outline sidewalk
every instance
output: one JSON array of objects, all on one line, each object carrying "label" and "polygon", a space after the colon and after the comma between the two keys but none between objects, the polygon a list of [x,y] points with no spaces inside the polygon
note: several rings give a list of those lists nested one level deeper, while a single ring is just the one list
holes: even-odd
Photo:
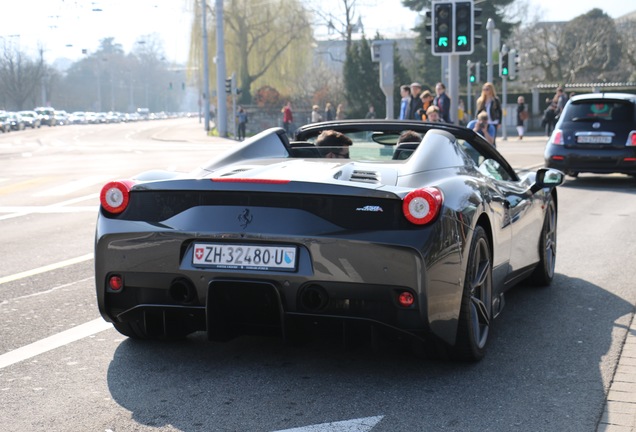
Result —
[{"label": "sidewalk", "polygon": [[[196,118],[188,118],[172,119],[163,124],[167,125],[158,129],[152,135],[153,140],[161,141],[180,142],[203,143],[235,143],[238,141],[228,138],[224,138],[217,136],[208,135],[204,128],[204,122],[200,121]],[[211,132],[214,129],[215,125],[212,122],[209,127]]]},{"label": "sidewalk", "polygon": [[632,320],[623,346],[618,364],[611,384],[609,389],[605,406],[603,413],[597,428],[597,432],[636,432],[636,319],[632,315]]}]

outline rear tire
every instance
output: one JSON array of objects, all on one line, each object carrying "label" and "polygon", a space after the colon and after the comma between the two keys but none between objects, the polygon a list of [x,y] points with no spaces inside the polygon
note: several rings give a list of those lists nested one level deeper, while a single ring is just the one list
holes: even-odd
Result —
[{"label": "rear tire", "polygon": [[492,317],[492,264],[490,244],[485,231],[481,226],[477,226],[474,231],[469,254],[464,284],[456,341],[455,345],[449,348],[449,355],[454,359],[465,361],[477,361],[482,359],[485,355]]},{"label": "rear tire", "polygon": [[557,210],[554,202],[551,198],[547,205],[545,218],[542,230],[540,235],[539,250],[540,260],[535,269],[528,279],[528,283],[538,286],[546,286],[550,285],[554,277],[556,260],[557,246]]}]

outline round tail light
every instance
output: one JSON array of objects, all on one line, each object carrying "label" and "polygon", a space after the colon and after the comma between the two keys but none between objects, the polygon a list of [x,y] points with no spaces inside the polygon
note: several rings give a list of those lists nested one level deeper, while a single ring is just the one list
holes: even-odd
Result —
[{"label": "round tail light", "polygon": [[429,223],[439,214],[443,200],[441,192],[435,188],[422,188],[410,192],[403,200],[403,212],[405,217],[412,223],[418,225],[423,225]]},{"label": "round tail light", "polygon": [[412,293],[408,291],[404,291],[398,294],[398,301],[401,306],[405,307],[409,307],[413,305],[415,301],[415,299]]},{"label": "round tail light", "polygon": [[109,213],[118,214],[125,210],[129,202],[130,194],[130,190],[135,183],[128,181],[114,181],[106,184],[102,189],[100,195],[100,202],[103,208]]}]

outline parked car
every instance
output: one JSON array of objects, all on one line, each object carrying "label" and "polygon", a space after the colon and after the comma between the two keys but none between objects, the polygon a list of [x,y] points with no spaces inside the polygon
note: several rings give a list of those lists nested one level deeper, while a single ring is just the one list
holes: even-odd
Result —
[{"label": "parked car", "polygon": [[[195,331],[207,331],[209,339],[221,341],[246,333],[275,333],[285,338],[303,335],[304,324],[317,332],[338,321],[340,329],[359,326],[428,343],[461,360],[479,360],[484,356],[493,320],[504,307],[504,292],[523,279],[534,285],[549,285],[554,275],[556,254],[557,190],[564,174],[554,169],[517,173],[497,150],[472,130],[451,125],[411,121],[347,120],[306,125],[298,130],[292,143],[282,128],[270,128],[237,145],[193,173],[152,171],[106,184],[101,191],[95,242],[95,274],[98,306],[103,317],[121,333],[135,339],[177,339]],[[345,135],[351,144],[329,147],[318,145],[317,139],[324,130],[335,130]],[[403,130],[413,130],[424,138],[396,145]]]},{"label": "parked car", "polygon": [[546,166],[556,168],[575,178],[582,172],[605,174],[612,173],[621,173],[636,176],[636,95],[621,93],[593,93],[573,96],[567,103],[546,146],[544,157]]},{"label": "parked car", "polygon": [[0,131],[4,133],[6,133],[11,131],[11,121],[10,121],[8,113],[4,112],[0,112]]},{"label": "parked car", "polygon": [[40,128],[41,124],[41,117],[37,112],[33,111],[19,111],[18,113],[22,118],[25,124],[25,127],[29,127],[33,129]]},{"label": "parked car", "polygon": [[62,110],[55,110],[54,114],[57,126],[58,125],[65,125],[69,124],[69,115],[66,111]]},{"label": "parked car", "polygon": [[25,129],[25,123],[22,117],[19,113],[13,112],[9,112],[8,115],[11,127],[11,130],[16,131],[20,131]]},{"label": "parked car", "polygon": [[86,117],[86,113],[82,111],[74,111],[69,117],[69,122],[72,124],[86,124],[87,122]]},{"label": "parked car", "polygon": [[48,107],[38,107],[33,110],[41,116],[41,124],[51,126],[56,126],[55,112],[54,108]]}]

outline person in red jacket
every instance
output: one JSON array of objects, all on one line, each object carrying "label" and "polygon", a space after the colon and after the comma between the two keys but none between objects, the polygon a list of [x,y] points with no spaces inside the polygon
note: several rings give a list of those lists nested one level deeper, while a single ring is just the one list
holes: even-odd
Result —
[{"label": "person in red jacket", "polygon": [[293,114],[291,108],[291,103],[292,102],[288,101],[281,111],[283,115],[283,127],[289,136],[292,130]]}]

